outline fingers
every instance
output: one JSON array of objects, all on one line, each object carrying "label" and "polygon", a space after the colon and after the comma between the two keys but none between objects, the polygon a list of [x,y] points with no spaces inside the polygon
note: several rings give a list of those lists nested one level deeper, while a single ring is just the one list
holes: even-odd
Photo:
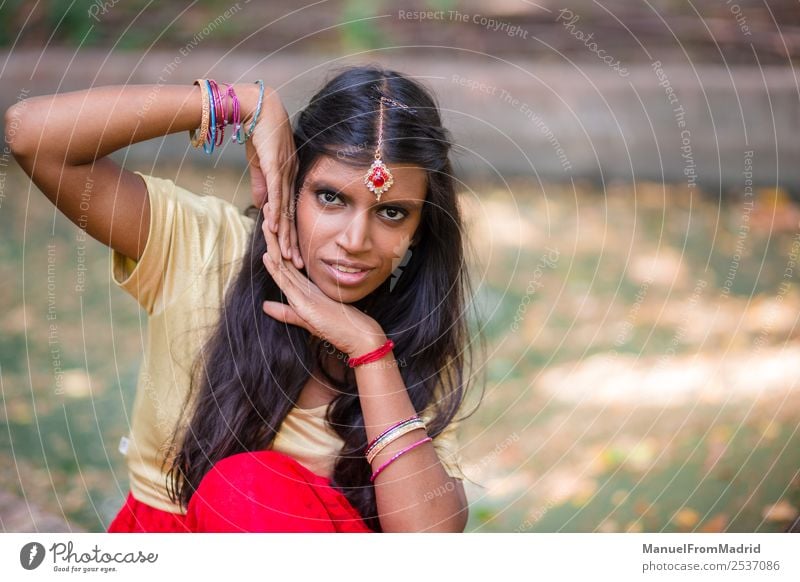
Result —
[{"label": "fingers", "polygon": [[248,162],[248,167],[250,175],[251,191],[253,203],[259,208],[263,206],[267,198],[267,187],[266,182],[260,168],[259,160],[255,149],[250,140],[245,143],[246,155]]},{"label": "fingers", "polygon": [[[268,226],[266,217],[262,225],[262,229],[267,245],[267,253],[265,253],[265,257],[267,257],[271,260],[272,264],[264,264],[270,269],[270,273],[272,273],[271,267],[273,265],[277,266],[281,259],[278,247],[277,246],[277,237]],[[266,212],[266,208],[265,206],[264,212]]]},{"label": "fingers", "polygon": [[249,165],[252,198],[254,203],[258,208],[262,208],[267,199],[267,186],[259,167],[256,165]]},{"label": "fingers", "polygon": [[290,303],[292,302],[292,294],[291,284],[284,275],[284,272],[272,257],[273,251],[268,250],[262,257],[262,261],[275,282],[276,282]]},{"label": "fingers", "polygon": [[304,265],[303,266],[303,261],[300,253],[296,225],[295,221],[291,220],[290,223],[290,233],[292,254],[293,262],[297,269],[302,269]]},{"label": "fingers", "polygon": [[288,301],[289,305],[302,311],[305,304],[315,293],[316,289],[313,284],[294,268],[291,262],[285,261],[278,253],[277,248],[271,252],[279,256],[275,259],[269,250],[262,257],[262,261],[273,279],[278,285]]},{"label": "fingers", "polygon": [[278,233],[279,229],[280,211],[281,199],[279,181],[277,173],[272,167],[267,170],[269,214],[269,226],[273,233]]},{"label": "fingers", "polygon": [[[262,224],[262,229],[267,245],[267,252],[264,257],[269,257],[270,264],[265,263],[269,271],[273,276],[277,276],[275,272],[280,270],[280,274],[287,276],[294,282],[298,282],[304,278],[301,272],[295,269],[293,264],[289,259],[285,259],[281,253],[281,249],[279,248],[278,237],[268,226],[265,220]],[[292,226],[295,221],[291,221]]]},{"label": "fingers", "polygon": [[294,310],[289,306],[279,302],[265,301],[262,305],[263,312],[277,320],[291,325],[304,326],[304,322],[299,317]]},{"label": "fingers", "polygon": [[[301,288],[310,287],[311,282],[304,275],[294,268],[293,264],[279,255],[277,247],[275,249],[266,253],[262,258],[269,272],[287,295],[292,292]],[[308,281],[308,285],[303,286],[304,281]]]},{"label": "fingers", "polygon": [[321,291],[302,273],[296,268],[291,261],[283,259],[278,250],[276,236],[264,226],[264,230],[268,233],[268,251],[262,257],[265,267],[286,296],[290,304],[296,305],[303,300],[321,295]]},{"label": "fingers", "polygon": [[263,155],[259,153],[259,158],[261,162],[261,171],[266,178],[267,186],[267,191],[268,213],[265,217],[270,230],[274,233],[278,233],[279,217],[281,200],[280,183],[279,176],[274,163]]},{"label": "fingers", "polygon": [[290,252],[294,265],[299,269],[303,269],[303,261],[300,253],[299,242],[296,225],[297,198],[299,194],[295,192],[295,184],[298,164],[296,155],[293,153],[288,164],[290,169],[288,177],[288,185],[290,196],[289,200],[290,216],[290,237],[289,235]]},{"label": "fingers", "polygon": [[279,229],[279,236],[282,255],[288,260],[294,260],[296,265],[297,263],[294,253],[292,233],[294,232],[294,178],[296,158],[290,149],[285,152],[285,159],[279,167],[282,178],[281,211],[281,223]]},{"label": "fingers", "polygon": [[[281,202],[281,214],[279,232],[279,239],[282,256],[288,260],[292,258],[291,249],[291,235],[290,237],[291,226],[294,221],[290,215],[289,208],[291,201],[291,190],[290,190],[288,181],[285,176],[282,181]],[[280,168],[285,174],[286,168]]]},{"label": "fingers", "polygon": [[261,257],[269,272],[284,291],[287,291],[286,286],[290,285],[294,288],[299,281],[298,276],[302,276],[298,271],[294,269],[292,263],[282,257],[276,243],[278,243],[273,237],[273,242],[268,245],[268,251]]}]

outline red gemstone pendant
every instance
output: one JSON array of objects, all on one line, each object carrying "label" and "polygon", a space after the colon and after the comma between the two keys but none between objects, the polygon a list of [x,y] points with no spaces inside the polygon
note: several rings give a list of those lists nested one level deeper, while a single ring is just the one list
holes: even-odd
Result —
[{"label": "red gemstone pendant", "polygon": [[393,177],[387,166],[381,160],[377,159],[371,165],[364,178],[364,182],[368,189],[377,195],[377,199],[379,202],[381,194],[388,190],[393,185]]}]

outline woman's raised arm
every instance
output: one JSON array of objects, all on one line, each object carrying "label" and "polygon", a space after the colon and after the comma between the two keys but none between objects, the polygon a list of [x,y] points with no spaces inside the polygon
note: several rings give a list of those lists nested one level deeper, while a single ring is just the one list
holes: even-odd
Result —
[{"label": "woman's raised arm", "polygon": [[[107,157],[110,153],[135,143],[169,134],[198,128],[201,121],[201,88],[196,85],[127,85],[123,86],[104,86],[68,93],[34,97],[16,103],[5,112],[6,140],[19,164],[48,198],[74,223],[85,229],[90,236],[137,261],[145,248],[149,231],[150,211],[145,183],[138,176],[124,169]],[[254,111],[258,100],[258,85],[244,83],[233,86],[241,103],[242,117],[248,119]]]}]

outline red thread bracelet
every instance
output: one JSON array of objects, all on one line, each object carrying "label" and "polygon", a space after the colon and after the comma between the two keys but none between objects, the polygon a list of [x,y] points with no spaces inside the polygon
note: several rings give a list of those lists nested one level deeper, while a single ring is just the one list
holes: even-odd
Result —
[{"label": "red thread bracelet", "polygon": [[371,352],[356,358],[349,358],[347,363],[350,368],[353,368],[360,365],[381,359],[381,358],[392,350],[395,344],[390,338],[382,346]]}]

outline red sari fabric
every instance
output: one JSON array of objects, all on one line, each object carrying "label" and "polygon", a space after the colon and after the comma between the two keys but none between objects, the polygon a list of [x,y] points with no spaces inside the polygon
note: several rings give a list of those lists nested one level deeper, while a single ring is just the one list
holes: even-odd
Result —
[{"label": "red sari fabric", "polygon": [[187,533],[191,531],[185,526],[185,515],[163,511],[141,502],[135,499],[130,491],[125,503],[109,526],[107,532],[112,533]]},{"label": "red sari fabric", "polygon": [[331,487],[327,479],[310,471],[288,455],[270,450],[235,454],[220,461],[204,476],[190,502],[185,516],[158,510],[136,500],[129,494],[126,503],[109,527],[108,532],[263,532],[284,533],[293,532],[372,533],[357,511],[340,492]]}]

